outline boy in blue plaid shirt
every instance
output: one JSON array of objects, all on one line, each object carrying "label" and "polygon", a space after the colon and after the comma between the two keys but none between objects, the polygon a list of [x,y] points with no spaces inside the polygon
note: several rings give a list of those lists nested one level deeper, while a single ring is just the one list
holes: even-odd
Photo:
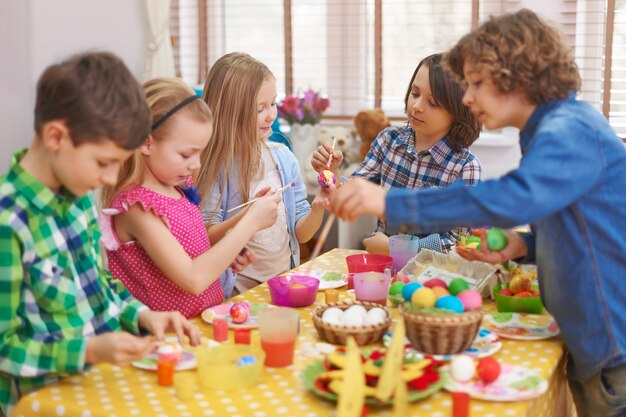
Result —
[{"label": "boy in blue plaid shirt", "polygon": [[[476,185],[480,179],[481,168],[478,160],[467,148],[477,139],[480,132],[480,125],[462,102],[463,90],[453,76],[445,72],[441,63],[442,54],[434,54],[423,59],[418,65],[412,76],[404,100],[408,123],[404,126],[392,126],[382,131],[373,143],[365,159],[352,175],[366,179],[386,189],[395,188],[443,188],[457,180],[468,186]],[[458,231],[443,231],[433,235],[421,235],[420,246],[446,252],[456,244]],[[389,254],[389,238],[382,232],[389,232],[380,220],[376,233],[362,243],[369,252]],[[311,162],[316,171],[326,170],[331,150],[330,144],[323,144],[313,155]],[[337,171],[343,159],[343,154],[335,149],[330,170]]]},{"label": "boy in blue plaid shirt", "polygon": [[152,312],[132,297],[118,281],[112,281],[103,266],[98,244],[100,235],[91,190],[116,181],[119,166],[149,135],[150,115],[141,88],[121,60],[110,53],[86,53],[47,68],[38,82],[35,112],[35,137],[29,149],[17,152],[13,157],[9,171],[0,180],[0,414],[8,415],[19,397],[68,374],[84,371],[90,364],[101,362],[125,365],[146,355],[154,346],[154,338],[137,336],[142,329],[162,338],[165,331],[174,331],[181,339],[188,334],[193,345],[199,342],[199,331],[179,313]]}]

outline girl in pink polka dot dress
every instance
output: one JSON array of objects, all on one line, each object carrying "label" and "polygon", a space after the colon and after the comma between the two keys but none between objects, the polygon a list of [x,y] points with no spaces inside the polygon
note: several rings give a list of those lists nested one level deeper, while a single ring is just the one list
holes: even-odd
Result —
[{"label": "girl in pink polka dot dress", "polygon": [[253,234],[275,223],[280,196],[270,195],[255,202],[238,225],[212,248],[198,206],[199,202],[192,189],[182,187],[200,167],[200,153],[207,145],[212,135],[212,115],[207,105],[199,99],[191,89],[180,80],[163,78],[147,81],[144,88],[153,119],[152,133],[136,153],[124,163],[120,170],[116,186],[104,188],[102,196],[103,214],[101,221],[103,240],[113,277],[120,280],[136,298],[153,310],[162,311],[178,310],[187,318],[199,315],[204,309],[221,303],[224,298],[219,276],[230,267],[238,270],[253,260],[254,254],[250,251],[238,255]]}]

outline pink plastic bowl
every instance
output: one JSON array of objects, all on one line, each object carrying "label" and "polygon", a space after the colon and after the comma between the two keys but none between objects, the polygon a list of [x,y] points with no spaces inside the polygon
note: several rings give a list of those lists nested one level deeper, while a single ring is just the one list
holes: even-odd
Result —
[{"label": "pink plastic bowl", "polygon": [[267,280],[270,293],[271,303],[278,306],[293,307],[304,307],[313,304],[316,299],[317,290],[320,282],[318,279],[304,275],[291,275],[287,276],[278,276]]}]

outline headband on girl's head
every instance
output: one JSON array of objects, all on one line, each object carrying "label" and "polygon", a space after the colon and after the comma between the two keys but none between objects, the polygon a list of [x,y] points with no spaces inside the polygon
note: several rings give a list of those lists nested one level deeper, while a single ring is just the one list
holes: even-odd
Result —
[{"label": "headband on girl's head", "polygon": [[196,95],[189,97],[174,107],[154,122],[152,126],[152,131],[156,130],[157,128],[180,109],[197,99],[201,99]]}]

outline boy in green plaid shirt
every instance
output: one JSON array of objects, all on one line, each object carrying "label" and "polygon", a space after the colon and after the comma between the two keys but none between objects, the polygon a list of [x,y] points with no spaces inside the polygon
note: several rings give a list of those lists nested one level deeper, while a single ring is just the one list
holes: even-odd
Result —
[{"label": "boy in green plaid shirt", "polygon": [[146,355],[154,346],[154,338],[137,336],[143,329],[161,339],[165,332],[175,332],[181,340],[186,334],[194,346],[199,342],[199,330],[178,312],[153,312],[132,297],[118,281],[113,281],[103,266],[98,244],[100,234],[91,190],[114,183],[121,164],[149,135],[150,116],[141,88],[121,60],[110,53],[86,53],[47,68],[38,83],[35,113],[35,137],[30,148],[14,154],[8,174],[0,178],[0,414],[8,415],[20,397],[65,375],[83,371],[91,364],[102,362],[125,365]]}]

